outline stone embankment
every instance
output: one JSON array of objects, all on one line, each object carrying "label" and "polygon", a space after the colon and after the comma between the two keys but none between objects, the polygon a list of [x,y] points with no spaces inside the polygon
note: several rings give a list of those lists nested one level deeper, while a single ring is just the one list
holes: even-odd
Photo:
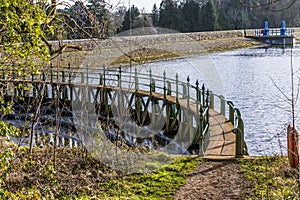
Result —
[{"label": "stone embankment", "polygon": [[[134,44],[147,45],[152,45],[157,44],[185,42],[198,41],[212,40],[221,39],[243,37],[245,32],[242,30],[220,31],[208,32],[180,33],[161,33],[155,34],[155,32],[148,31],[145,33],[142,28],[141,30],[131,33],[127,32],[127,34],[122,34],[112,37],[105,40],[91,39],[65,40],[61,41],[60,44],[68,44],[79,45],[83,47],[83,50],[93,50],[98,47],[105,48],[113,48],[117,45],[121,47],[128,46],[132,43]],[[58,46],[59,42],[53,42],[54,46],[57,43]],[[150,34],[146,36],[145,34]]]},{"label": "stone embankment", "polygon": [[[86,65],[93,66],[110,65],[120,58],[122,56],[130,54],[129,52],[135,51],[141,49],[148,49],[144,52],[149,52],[149,49],[155,52],[169,52],[178,57],[207,53],[230,50],[240,48],[244,48],[259,44],[257,42],[244,38],[244,30],[223,31],[207,32],[183,33],[167,33],[159,34],[145,35],[146,34],[152,34],[148,32],[146,33],[140,30],[135,33],[133,29],[131,33],[132,36],[125,35],[120,35],[103,40],[75,40],[63,41],[63,43],[70,43],[83,46],[83,52],[72,52],[62,55],[57,63],[61,65],[67,65],[70,61],[72,65]],[[146,58],[151,56],[143,54],[143,50],[140,56]],[[248,30],[247,33],[251,34]],[[53,64],[55,65],[55,60]]]}]

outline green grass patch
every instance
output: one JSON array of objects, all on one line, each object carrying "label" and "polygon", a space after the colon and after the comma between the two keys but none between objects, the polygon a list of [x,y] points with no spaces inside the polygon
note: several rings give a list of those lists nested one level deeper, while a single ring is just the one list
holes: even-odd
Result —
[{"label": "green grass patch", "polygon": [[179,187],[185,184],[185,180],[187,175],[190,171],[194,169],[201,160],[200,158],[178,158],[172,163],[164,166],[158,170],[150,173],[144,174],[138,174],[126,175],[115,180],[111,180],[110,182],[102,183],[99,187],[104,190],[102,196],[110,199],[163,199],[172,199]]},{"label": "green grass patch", "polygon": [[286,157],[278,156],[272,156],[268,157],[261,157],[254,159],[248,159],[239,161],[241,165],[241,171],[244,175],[247,182],[252,186],[244,191],[244,196],[248,199],[299,199],[299,192],[297,180],[298,178],[298,171],[289,167],[288,161]]},{"label": "green grass patch", "polygon": [[171,52],[163,50],[158,49],[146,48],[141,48],[133,51],[129,52],[125,55],[119,57],[115,59],[110,63],[111,65],[122,64],[129,64],[131,61],[131,64],[135,65],[136,64],[143,64],[159,60],[170,59],[178,58],[180,57],[178,54]]},{"label": "green grass patch", "polygon": [[196,167],[201,160],[200,158],[193,158],[178,156],[172,157],[171,161],[167,164],[156,166],[157,170],[146,173],[125,174],[127,173],[114,170],[88,155],[81,149],[57,148],[54,158],[54,149],[50,145],[42,148],[35,147],[31,155],[28,147],[18,147],[14,146],[5,149],[0,149],[0,199],[40,199],[43,197],[47,199],[90,199],[94,198],[103,199],[172,199],[179,187],[185,184],[185,180],[188,173]]}]

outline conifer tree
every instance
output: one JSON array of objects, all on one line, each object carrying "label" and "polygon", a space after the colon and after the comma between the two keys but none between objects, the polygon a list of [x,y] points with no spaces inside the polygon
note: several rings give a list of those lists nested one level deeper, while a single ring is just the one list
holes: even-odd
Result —
[{"label": "conifer tree", "polygon": [[164,28],[173,29],[171,30],[181,31],[183,26],[182,21],[182,16],[181,11],[178,6],[176,2],[173,0],[163,0],[160,5],[159,22],[159,26]]},{"label": "conifer tree", "polygon": [[197,3],[193,0],[189,0],[183,5],[182,9],[183,11],[183,23],[184,29],[183,27],[183,32],[195,32],[200,30],[200,15],[199,17],[200,11],[200,7],[198,3]]},{"label": "conifer tree", "polygon": [[132,24],[133,24],[135,19],[140,15],[139,9],[133,5],[132,6],[130,9],[129,8],[125,15],[124,20],[122,24],[122,28],[121,31],[131,30],[130,29],[132,28]]},{"label": "conifer tree", "polygon": [[201,20],[202,30],[207,31],[212,31],[219,30],[218,15],[215,5],[213,0],[209,0],[203,7],[201,11]]},{"label": "conifer tree", "polygon": [[156,27],[158,26],[159,12],[159,11],[156,4],[154,4],[153,7],[151,17],[153,26]]}]

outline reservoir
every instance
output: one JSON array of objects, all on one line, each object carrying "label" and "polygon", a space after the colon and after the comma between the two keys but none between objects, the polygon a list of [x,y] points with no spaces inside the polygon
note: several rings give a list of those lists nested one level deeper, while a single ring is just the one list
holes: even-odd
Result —
[{"label": "reservoir", "polygon": [[[295,113],[296,121],[296,126],[300,128],[299,111],[300,61],[300,48],[297,46],[293,48],[283,48],[267,47],[240,49],[238,50],[193,56],[169,61],[157,62],[125,69],[123,70],[134,70],[134,68],[142,72],[151,72],[153,76],[164,76],[164,71],[167,78],[175,79],[176,75],[179,81],[188,82],[192,85],[199,81],[200,85],[205,84],[214,94],[224,96],[226,100],[232,101],[236,108],[240,109],[245,126],[245,140],[248,146],[249,155],[268,155],[281,154],[286,155],[287,151],[286,138],[286,128],[289,123],[292,123],[291,102],[292,95],[291,74],[291,67],[294,71]],[[72,125],[72,121],[69,116],[59,122],[67,127]],[[95,77],[89,76],[89,83],[99,84],[99,73]],[[41,116],[44,121],[54,121],[54,115]],[[23,126],[23,123],[13,119],[8,120],[18,127]],[[49,129],[47,133],[53,134],[53,131]],[[189,94],[195,96],[192,89]],[[162,84],[159,88],[163,88]]]},{"label": "reservoir", "polygon": [[282,154],[286,155],[287,151],[286,142],[286,125],[292,122],[291,105],[291,96],[292,92],[291,79],[291,65],[293,66],[294,74],[294,78],[296,110],[295,114],[296,118],[296,125],[299,128],[300,123],[298,119],[299,115],[299,99],[298,95],[300,82],[300,48],[297,46],[293,48],[280,48],[270,47],[250,48],[211,54],[207,55],[201,55],[190,58],[152,64],[145,69],[151,68],[154,73],[162,74],[164,70],[168,75],[177,73],[182,80],[189,76],[191,80],[198,80],[205,83],[214,93],[223,95],[228,101],[232,101],[236,107],[240,109],[245,126],[245,139],[248,146],[249,155],[267,155]]}]

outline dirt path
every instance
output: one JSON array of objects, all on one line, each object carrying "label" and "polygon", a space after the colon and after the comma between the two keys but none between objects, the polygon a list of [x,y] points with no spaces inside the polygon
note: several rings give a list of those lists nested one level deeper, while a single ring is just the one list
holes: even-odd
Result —
[{"label": "dirt path", "polygon": [[214,200],[225,199],[229,200],[238,199],[242,199],[242,192],[245,186],[245,183],[242,175],[239,170],[240,168],[239,164],[232,160],[228,160],[224,161],[208,161],[200,163],[197,170],[193,171],[189,176],[185,185],[178,190],[175,196],[175,200],[193,200],[197,199],[206,200]]}]

